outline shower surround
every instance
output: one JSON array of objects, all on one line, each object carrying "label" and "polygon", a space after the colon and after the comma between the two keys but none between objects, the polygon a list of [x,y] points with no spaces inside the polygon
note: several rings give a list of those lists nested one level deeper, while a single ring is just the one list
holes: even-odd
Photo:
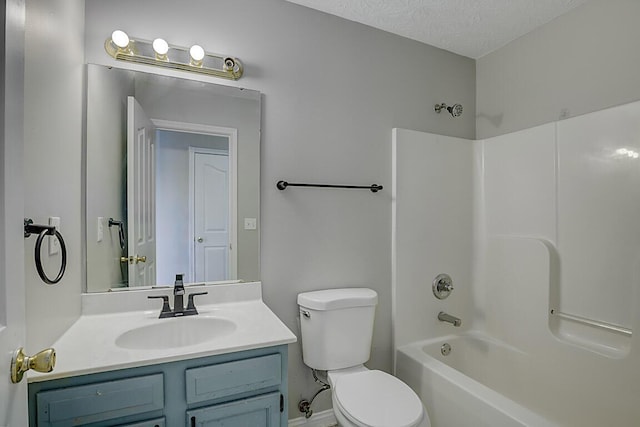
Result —
[{"label": "shower surround", "polygon": [[[435,427],[448,425],[441,420],[464,418],[464,393],[488,408],[470,413],[467,425],[492,425],[496,419],[483,419],[484,414],[507,412],[504,405],[482,393],[488,389],[556,426],[636,425],[640,417],[640,360],[638,336],[640,318],[640,103],[633,103],[485,140],[473,141],[399,129],[393,131],[393,307],[397,373],[414,387],[426,403]],[[431,282],[439,273],[448,273],[453,279],[454,290],[446,300],[438,300],[432,295]],[[436,379],[456,382],[437,386],[456,391],[447,404],[437,400]],[[462,319],[462,328],[455,328],[436,319],[441,310]],[[418,353],[417,348],[436,348],[452,339],[449,357],[430,350]],[[514,414],[505,425],[535,425]],[[455,370],[455,375],[442,374],[444,365]]]}]

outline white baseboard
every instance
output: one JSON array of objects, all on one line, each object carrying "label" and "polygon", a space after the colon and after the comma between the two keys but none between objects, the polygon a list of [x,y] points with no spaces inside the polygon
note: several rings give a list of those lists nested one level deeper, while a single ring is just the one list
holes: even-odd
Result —
[{"label": "white baseboard", "polygon": [[288,427],[332,427],[337,426],[337,421],[334,414],[332,408],[321,412],[315,413],[309,418],[302,417],[294,419],[290,419],[288,423]]}]

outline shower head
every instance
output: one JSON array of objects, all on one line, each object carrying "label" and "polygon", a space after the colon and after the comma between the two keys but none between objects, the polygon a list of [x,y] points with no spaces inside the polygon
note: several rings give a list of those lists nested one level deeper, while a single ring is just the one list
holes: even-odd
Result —
[{"label": "shower head", "polygon": [[440,104],[436,104],[435,107],[435,112],[440,113],[442,109],[446,109],[453,117],[458,117],[462,115],[463,109],[462,105],[460,104],[455,104],[452,106],[448,106],[444,103]]}]

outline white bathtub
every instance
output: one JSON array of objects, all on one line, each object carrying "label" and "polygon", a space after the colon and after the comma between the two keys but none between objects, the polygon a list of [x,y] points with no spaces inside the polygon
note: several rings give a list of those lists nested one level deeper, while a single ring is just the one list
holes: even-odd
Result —
[{"label": "white bathtub", "polygon": [[[459,335],[453,335],[407,345],[397,350],[396,375],[414,389],[426,406],[433,427],[540,427],[559,426],[521,404],[504,396],[510,396],[520,402],[535,393],[525,387],[517,387],[518,378],[514,378],[521,369],[526,369],[527,355],[516,349],[479,333],[471,332]],[[441,355],[441,346],[446,342],[452,347],[448,356]],[[541,389],[541,393],[549,392]]]}]

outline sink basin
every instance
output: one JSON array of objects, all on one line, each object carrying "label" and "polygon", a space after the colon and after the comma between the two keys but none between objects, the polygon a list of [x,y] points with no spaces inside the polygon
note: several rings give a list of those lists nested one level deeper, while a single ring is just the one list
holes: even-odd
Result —
[{"label": "sink basin", "polygon": [[158,319],[157,323],[132,329],[118,336],[115,343],[118,347],[129,349],[165,349],[189,346],[199,344],[216,339],[231,333],[236,329],[236,323],[223,318],[207,317],[184,317],[182,318]]}]

